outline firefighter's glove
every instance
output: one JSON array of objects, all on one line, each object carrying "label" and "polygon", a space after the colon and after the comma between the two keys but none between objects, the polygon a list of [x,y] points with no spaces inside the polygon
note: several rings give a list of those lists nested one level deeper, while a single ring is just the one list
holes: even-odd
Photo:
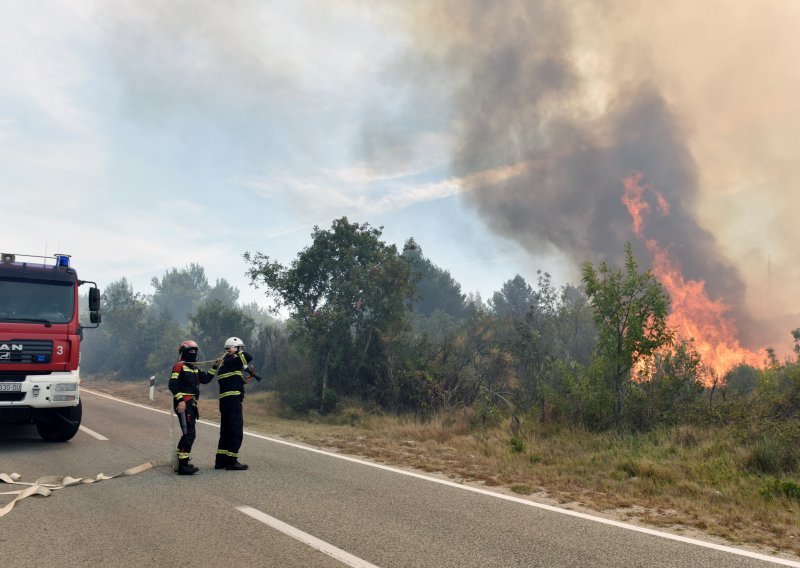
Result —
[{"label": "firefighter's glove", "polygon": [[182,413],[185,411],[186,407],[186,402],[182,399],[178,404],[176,410],[178,413]]}]

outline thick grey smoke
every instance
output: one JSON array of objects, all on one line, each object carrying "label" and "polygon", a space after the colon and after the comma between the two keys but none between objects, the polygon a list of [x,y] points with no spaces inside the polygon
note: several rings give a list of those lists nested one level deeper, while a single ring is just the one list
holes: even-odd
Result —
[{"label": "thick grey smoke", "polygon": [[669,216],[649,215],[645,233],[677,257],[687,278],[704,280],[710,296],[732,305],[739,329],[751,329],[744,305],[745,284],[736,267],[722,254],[712,234],[701,226],[692,212],[699,190],[698,173],[682,125],[656,84],[645,77],[621,71],[617,82],[601,81],[585,61],[586,39],[578,36],[574,15],[584,8],[581,3],[556,1],[475,2],[438,2],[417,21],[418,45],[443,64],[443,75],[452,80],[455,132],[451,167],[458,178],[523,163],[522,174],[466,192],[465,199],[476,208],[493,229],[537,251],[553,245],[578,263],[605,260],[619,263],[625,242],[631,241],[643,265],[649,263],[649,255],[633,233],[630,215],[621,201],[624,178],[637,170],[671,205]]},{"label": "thick grey smoke", "polygon": [[[765,335],[748,322],[746,305],[759,317],[777,322],[800,303],[800,263],[796,263],[800,175],[795,154],[800,141],[799,68],[795,63],[800,44],[800,2],[657,0],[431,0],[423,2],[305,2],[289,3],[236,0],[232,3],[144,1],[96,5],[98,17],[109,36],[108,60],[121,79],[120,105],[150,126],[174,125],[217,140],[227,153],[250,156],[249,167],[315,164],[332,155],[349,155],[345,138],[376,175],[439,171],[442,146],[448,145],[452,176],[462,181],[465,198],[496,232],[514,239],[535,252],[559,249],[577,268],[583,261],[619,260],[625,241],[632,241],[643,263],[648,255],[632,233],[630,219],[621,201],[624,177],[638,170],[672,205],[669,218],[650,214],[646,231],[682,263],[686,277],[706,280],[710,296],[733,306],[742,338],[751,348],[774,343],[800,324],[800,317],[788,316]],[[365,125],[353,140],[355,124]]]}]

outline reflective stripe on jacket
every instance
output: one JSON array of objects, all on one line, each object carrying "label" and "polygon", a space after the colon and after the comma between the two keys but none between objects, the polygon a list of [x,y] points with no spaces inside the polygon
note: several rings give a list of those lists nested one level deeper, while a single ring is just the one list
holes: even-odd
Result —
[{"label": "reflective stripe on jacket", "polygon": [[244,391],[244,371],[252,360],[252,356],[242,350],[237,354],[229,353],[225,355],[219,369],[212,368],[212,372],[217,377],[220,390],[220,398],[237,395],[241,395]]},{"label": "reflective stripe on jacket", "polygon": [[169,382],[169,389],[173,396],[173,401],[175,405],[182,400],[198,399],[200,394],[199,389],[199,384],[204,383],[209,383],[212,379],[212,375],[205,371],[200,370],[184,362],[178,362],[173,367]]}]

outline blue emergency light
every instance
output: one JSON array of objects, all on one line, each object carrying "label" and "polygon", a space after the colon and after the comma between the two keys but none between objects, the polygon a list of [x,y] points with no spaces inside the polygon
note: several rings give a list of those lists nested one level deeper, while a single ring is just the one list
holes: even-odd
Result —
[{"label": "blue emergency light", "polygon": [[70,263],[70,255],[65,255],[57,254],[56,256],[55,254],[56,261],[56,265],[59,267],[69,267]]}]

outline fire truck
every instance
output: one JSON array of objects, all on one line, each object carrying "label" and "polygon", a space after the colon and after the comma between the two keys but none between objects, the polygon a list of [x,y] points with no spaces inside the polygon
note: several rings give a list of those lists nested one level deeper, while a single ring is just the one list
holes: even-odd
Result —
[{"label": "fire truck", "polygon": [[[72,438],[79,429],[82,415],[79,368],[80,346],[84,329],[97,327],[100,323],[100,293],[96,283],[78,279],[75,269],[70,267],[70,255],[57,254],[52,257],[3,253],[0,257],[0,422],[33,423],[45,441],[63,442]],[[89,326],[79,322],[79,287],[88,283],[88,306]]]}]

